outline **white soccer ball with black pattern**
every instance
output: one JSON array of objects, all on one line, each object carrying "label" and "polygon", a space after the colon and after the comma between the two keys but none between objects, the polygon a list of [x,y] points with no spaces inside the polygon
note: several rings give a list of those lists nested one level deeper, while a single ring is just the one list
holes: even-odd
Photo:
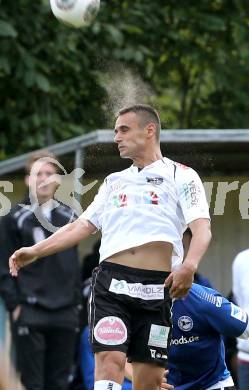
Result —
[{"label": "white soccer ball with black pattern", "polygon": [[51,9],[55,17],[59,20],[68,25],[73,27],[78,28],[89,25],[93,20],[97,14],[99,9],[100,4],[100,0],[50,0]]}]

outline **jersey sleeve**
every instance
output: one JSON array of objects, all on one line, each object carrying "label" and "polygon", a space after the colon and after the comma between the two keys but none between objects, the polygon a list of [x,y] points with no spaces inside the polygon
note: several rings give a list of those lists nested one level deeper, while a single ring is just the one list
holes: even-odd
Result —
[{"label": "jersey sleeve", "polygon": [[97,230],[101,230],[101,226],[100,217],[103,212],[107,197],[107,178],[100,187],[98,192],[95,197],[93,201],[87,208],[80,216],[79,218],[81,219],[85,219],[89,221],[95,226]]},{"label": "jersey sleeve", "polygon": [[185,169],[181,167],[177,166],[176,168],[175,177],[177,188],[179,202],[186,224],[188,224],[197,219],[201,218],[205,218],[210,219],[209,211],[209,207],[207,201],[204,187],[200,178],[198,174],[191,168],[185,167]]},{"label": "jersey sleeve", "polygon": [[203,315],[212,328],[222,335],[233,337],[237,337],[242,336],[242,338],[247,338],[247,334],[246,330],[248,325],[248,314],[242,309],[236,305],[229,301],[214,290],[210,289],[206,289],[206,291],[202,297],[203,301],[201,307],[202,312],[203,310]]}]

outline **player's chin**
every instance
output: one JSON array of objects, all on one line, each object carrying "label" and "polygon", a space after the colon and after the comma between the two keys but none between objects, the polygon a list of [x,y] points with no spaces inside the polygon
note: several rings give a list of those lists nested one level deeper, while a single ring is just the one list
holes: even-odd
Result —
[{"label": "player's chin", "polygon": [[123,158],[131,158],[130,154],[126,151],[128,150],[123,149],[119,149],[120,157]]},{"label": "player's chin", "polygon": [[40,199],[47,198],[53,198],[54,192],[55,191],[47,190],[39,190],[39,192],[38,190],[36,194],[38,199],[42,198]]}]

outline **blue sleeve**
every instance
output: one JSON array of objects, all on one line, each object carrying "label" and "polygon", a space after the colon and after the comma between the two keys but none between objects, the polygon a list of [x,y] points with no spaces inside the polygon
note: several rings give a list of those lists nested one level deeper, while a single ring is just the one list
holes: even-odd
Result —
[{"label": "blue sleeve", "polygon": [[80,350],[80,367],[84,385],[86,390],[92,390],[94,387],[94,356],[90,343],[88,339],[89,335],[89,329],[87,325],[82,332]]},{"label": "blue sleeve", "polygon": [[201,286],[195,287],[195,292],[202,301],[200,304],[200,308],[203,316],[213,329],[214,329],[219,333],[223,335],[233,337],[237,337],[241,335],[245,330],[247,326],[248,322],[248,316],[246,312],[239,307],[232,303],[222,296],[215,290]]}]

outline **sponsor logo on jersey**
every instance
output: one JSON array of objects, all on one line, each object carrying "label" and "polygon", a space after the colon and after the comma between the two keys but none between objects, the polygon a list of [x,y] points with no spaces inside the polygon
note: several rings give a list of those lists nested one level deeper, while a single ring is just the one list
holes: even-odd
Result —
[{"label": "sponsor logo on jersey", "polygon": [[238,319],[236,320],[240,320],[240,321],[245,323],[247,319],[247,315],[246,312],[239,307],[235,305],[232,302],[231,304],[231,315],[232,317]]},{"label": "sponsor logo on jersey", "polygon": [[151,204],[158,205],[158,196],[156,192],[152,191],[146,191],[142,194],[144,195],[144,200],[145,204]]},{"label": "sponsor logo on jersey", "polygon": [[152,324],[151,327],[149,336],[148,345],[151,346],[163,348],[167,348],[168,337],[170,329],[169,327]]},{"label": "sponsor logo on jersey", "polygon": [[216,307],[221,307],[222,305],[222,297],[216,297],[216,304],[215,302]]},{"label": "sponsor logo on jersey", "polygon": [[160,185],[162,184],[164,179],[161,177],[146,177],[147,184],[148,183],[155,185]]},{"label": "sponsor logo on jersey", "polygon": [[121,180],[118,180],[114,181],[111,185],[112,192],[113,191],[118,191],[120,190],[122,185],[121,184]]},{"label": "sponsor logo on jersey", "polygon": [[202,299],[216,306],[216,307],[220,307],[222,306],[223,298],[220,296],[215,296],[214,294],[206,292],[207,291],[200,291],[202,292],[198,292],[198,296]]},{"label": "sponsor logo on jersey", "polygon": [[113,202],[114,206],[118,208],[122,207],[126,207],[127,205],[127,195],[122,193],[118,195],[116,193],[113,197]]},{"label": "sponsor logo on jersey", "polygon": [[118,317],[112,316],[108,316],[110,317],[105,317],[100,320],[96,325],[94,329],[94,336],[97,341],[102,344],[107,345],[116,345],[123,344],[127,339],[127,329],[123,321]]},{"label": "sponsor logo on jersey", "polygon": [[185,200],[186,200],[187,208],[190,208],[197,205],[199,203],[201,191],[200,192],[200,187],[192,180],[191,182],[187,183],[185,183],[182,185],[181,194],[183,193]]},{"label": "sponsor logo on jersey", "polygon": [[145,285],[141,283],[128,283],[124,280],[118,280],[114,278],[113,278],[110,285],[109,290],[110,291],[117,294],[121,294],[129,296],[135,298],[139,298],[145,300],[151,300],[164,299],[164,285],[162,284],[149,284]]},{"label": "sponsor logo on jersey", "polygon": [[191,317],[187,316],[181,316],[180,318],[179,316],[178,323],[178,327],[183,331],[190,331],[193,327],[193,321]]},{"label": "sponsor logo on jersey", "polygon": [[172,339],[171,341],[171,345],[179,345],[192,343],[198,341],[199,341],[199,336],[193,336],[187,337],[181,336],[180,338]]}]

